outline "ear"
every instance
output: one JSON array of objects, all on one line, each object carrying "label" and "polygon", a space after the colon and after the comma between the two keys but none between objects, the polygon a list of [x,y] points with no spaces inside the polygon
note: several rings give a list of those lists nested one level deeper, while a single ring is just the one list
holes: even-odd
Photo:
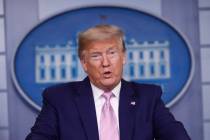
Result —
[{"label": "ear", "polygon": [[87,71],[87,65],[85,59],[86,58],[82,58],[81,60],[80,58],[80,61],[85,72]]},{"label": "ear", "polygon": [[126,62],[126,58],[127,58],[126,52],[123,52],[123,64],[127,63]]}]

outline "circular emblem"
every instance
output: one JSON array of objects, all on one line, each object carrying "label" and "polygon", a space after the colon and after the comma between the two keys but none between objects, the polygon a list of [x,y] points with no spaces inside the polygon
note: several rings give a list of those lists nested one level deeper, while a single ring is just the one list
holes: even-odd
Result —
[{"label": "circular emblem", "polygon": [[84,30],[97,24],[111,24],[116,25],[123,29],[125,33],[125,44],[127,49],[126,53],[127,57],[127,62],[124,67],[123,77],[128,80],[143,83],[149,83],[161,85],[163,92],[162,99],[169,107],[176,102],[183,94],[189,85],[192,78],[194,66],[194,62],[191,49],[189,45],[180,33],[166,21],[150,14],[140,11],[132,9],[120,7],[101,6],[99,7],[89,7],[68,11],[53,17],[36,26],[32,31],[28,33],[19,46],[14,56],[13,75],[14,82],[18,90],[24,99],[30,104],[37,109],[40,110],[42,103],[42,98],[41,94],[44,88],[54,84],[67,82],[71,81],[82,80],[86,75],[83,70],[77,56],[77,36],[79,32]]}]

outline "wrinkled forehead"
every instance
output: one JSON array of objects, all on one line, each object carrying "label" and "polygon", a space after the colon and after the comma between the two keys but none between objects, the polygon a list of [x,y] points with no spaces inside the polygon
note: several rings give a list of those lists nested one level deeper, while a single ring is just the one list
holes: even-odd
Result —
[{"label": "wrinkled forehead", "polygon": [[123,40],[121,38],[117,37],[112,37],[103,39],[90,40],[86,43],[84,51],[85,50],[87,50],[96,48],[100,48],[102,49],[104,47],[109,47],[107,46],[119,48],[121,49],[122,48],[123,50]]}]

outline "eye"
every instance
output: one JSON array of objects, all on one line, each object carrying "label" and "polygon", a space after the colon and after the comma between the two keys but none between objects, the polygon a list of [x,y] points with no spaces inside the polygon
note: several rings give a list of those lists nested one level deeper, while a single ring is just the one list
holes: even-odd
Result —
[{"label": "eye", "polygon": [[116,52],[116,50],[112,50],[111,52],[110,50],[110,54],[115,54]]},{"label": "eye", "polygon": [[92,54],[91,57],[94,58],[101,56],[98,54]]},{"label": "eye", "polygon": [[98,60],[101,59],[101,54],[97,53],[93,53],[90,55],[90,59],[94,60]]},{"label": "eye", "polygon": [[117,53],[117,50],[113,49],[108,51],[108,55],[113,57],[113,56],[117,55],[118,51]]}]

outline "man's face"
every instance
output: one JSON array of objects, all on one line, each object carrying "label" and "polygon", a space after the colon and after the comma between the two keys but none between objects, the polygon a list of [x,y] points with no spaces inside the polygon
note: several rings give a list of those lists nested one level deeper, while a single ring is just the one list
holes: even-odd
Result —
[{"label": "man's face", "polygon": [[84,50],[84,56],[82,60],[81,61],[82,65],[90,80],[94,85],[103,90],[111,90],[120,82],[122,75],[123,70],[123,66],[125,62],[125,54],[123,51],[122,43],[115,39],[109,39],[105,41],[98,41],[91,43],[88,45],[86,50]]}]

